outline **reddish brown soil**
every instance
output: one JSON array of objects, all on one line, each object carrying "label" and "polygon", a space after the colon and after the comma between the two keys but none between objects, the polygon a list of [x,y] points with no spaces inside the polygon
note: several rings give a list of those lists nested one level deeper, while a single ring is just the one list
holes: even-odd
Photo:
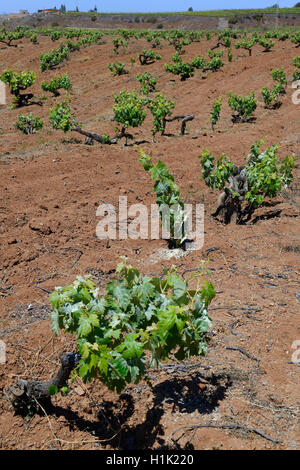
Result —
[{"label": "reddish brown soil", "polygon": [[[207,148],[216,156],[226,152],[237,164],[244,162],[251,145],[263,137],[267,145],[280,143],[280,157],[292,152],[299,158],[299,107],[291,102],[292,59],[299,51],[289,42],[276,42],[273,52],[263,53],[258,45],[251,56],[233,48],[234,60],[220,71],[202,78],[198,72],[184,83],[165,72],[163,64],[170,61],[174,50],[166,44],[160,51],[163,60],[146,67],[130,64],[130,59],[148,45],[142,41],[130,43],[128,52],[114,57],[110,38],[104,45],[93,45],[71,55],[70,60],[58,70],[69,73],[74,88],[71,93],[72,107],[84,129],[112,135],[115,129],[112,118],[113,94],[122,89],[138,89],[135,74],[148,70],[158,78],[158,89],[177,101],[174,113],[192,113],[197,117],[188,125],[188,135],[178,138],[179,126],[177,122],[167,125],[169,134],[152,142],[150,117],[134,134],[135,142],[146,141],[138,146],[102,145],[87,146],[78,134],[64,134],[49,127],[48,113],[55,100],[40,90],[41,81],[56,75],[57,71],[39,73],[39,54],[54,47],[49,38],[42,38],[37,46],[23,39],[18,48],[0,48],[0,68],[29,69],[38,72],[37,82],[32,88],[36,97],[48,96],[42,106],[34,105],[21,110],[10,110],[10,104],[0,107],[1,175],[1,270],[0,289],[1,301],[0,338],[7,343],[7,363],[0,366],[1,413],[0,418],[0,447],[4,449],[135,449],[190,446],[196,449],[300,449],[299,412],[299,366],[292,364],[293,342],[300,339],[299,300],[295,294],[300,293],[299,270],[300,239],[299,234],[299,159],[294,172],[295,179],[291,188],[256,211],[248,225],[225,226],[209,215],[215,210],[216,194],[201,181],[198,154]],[[121,399],[94,381],[86,387],[78,381],[71,385],[69,396],[53,399],[55,409],[50,413],[24,417],[15,415],[3,392],[17,378],[47,380],[58,368],[60,355],[67,350],[75,350],[74,340],[64,335],[53,337],[50,323],[48,294],[36,286],[51,290],[56,286],[72,282],[77,275],[89,274],[100,286],[113,277],[119,255],[126,255],[130,263],[146,274],[161,272],[162,268],[175,264],[180,272],[198,267],[211,247],[208,265],[218,294],[211,305],[214,334],[206,357],[185,362],[186,366],[194,364],[195,368],[168,368],[151,371],[154,387],[152,391],[145,383],[127,388]],[[155,202],[151,179],[139,162],[138,147],[165,163],[179,185],[187,203],[205,203],[205,242],[203,248],[177,260],[153,262],[158,249],[167,247],[165,241],[128,240],[107,242],[96,239],[96,208],[102,199],[117,206],[119,195],[127,195],[129,204],[139,202],[149,205]],[[283,66],[289,78],[286,95],[282,96],[282,106],[276,110],[265,110],[261,100],[255,113],[256,122],[233,125],[226,97],[229,91],[244,95],[253,90],[260,101],[262,87],[272,85],[271,70]],[[13,126],[22,111],[37,114],[45,120],[44,129],[34,136],[25,136]],[[204,428],[186,432],[176,431],[171,441],[170,436],[178,427],[191,424],[238,425],[256,429],[266,436],[240,429]],[[224,97],[221,118],[214,133],[210,129],[209,115],[212,103],[219,96]],[[187,46],[184,60],[205,53],[216,41],[204,41]],[[107,66],[116,59],[127,63],[128,75],[113,78]],[[247,355],[227,347],[241,348]]]}]

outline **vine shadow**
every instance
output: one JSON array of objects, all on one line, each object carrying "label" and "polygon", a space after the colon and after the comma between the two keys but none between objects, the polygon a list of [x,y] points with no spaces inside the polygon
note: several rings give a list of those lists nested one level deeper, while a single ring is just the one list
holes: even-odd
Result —
[{"label": "vine shadow", "polygon": [[259,216],[257,216],[252,220],[251,225],[253,225],[260,221],[261,220],[269,220],[275,218],[280,217],[282,210],[281,209],[277,209],[279,210],[270,211],[266,213]]},{"label": "vine shadow", "polygon": [[[254,214],[255,209],[253,207],[252,210],[248,208],[247,208],[242,211],[239,221],[240,226],[241,225],[246,225],[249,221],[252,226],[252,224],[256,224],[259,220],[268,220],[273,218],[280,217],[282,211],[281,209],[277,209],[271,210],[263,214],[256,216],[251,220]],[[271,208],[273,208],[282,202],[278,201],[264,201],[261,205],[260,207]]]},{"label": "vine shadow", "polygon": [[132,450],[136,449],[143,450],[151,448],[155,443],[159,445],[158,449],[168,449],[169,445],[165,438],[161,420],[165,412],[164,403],[171,404],[172,408],[171,414],[177,411],[188,414],[198,411],[200,415],[210,414],[215,410],[219,403],[225,398],[227,389],[232,385],[230,377],[222,375],[212,375],[208,377],[198,371],[187,378],[185,377],[181,378],[177,377],[166,380],[153,387],[153,402],[151,407],[147,410],[145,418],[143,422],[133,426],[125,424],[121,434],[114,439],[110,441],[110,445],[121,450]]},{"label": "vine shadow", "polygon": [[[227,389],[232,385],[230,377],[222,375],[212,375],[208,377],[199,372],[196,372],[188,378],[175,377],[160,383],[153,388],[153,405],[147,412],[144,422],[133,427],[128,427],[123,431],[120,443],[120,449],[124,450],[143,449],[149,449],[155,443],[159,444],[158,450],[168,449],[169,445],[165,438],[163,428],[161,424],[161,419],[164,414],[164,403],[172,405],[172,413],[177,412],[189,414],[198,411],[200,415],[210,414],[215,410],[219,403],[225,398]],[[190,444],[189,449],[192,448]]]},{"label": "vine shadow", "polygon": [[136,145],[149,144],[150,142],[144,139],[143,140],[137,141],[135,141],[134,145]]},{"label": "vine shadow", "polygon": [[[134,424],[129,424],[129,420],[136,412],[138,416],[140,406],[139,402],[135,402],[134,397],[128,392],[122,393],[117,401],[104,401],[97,405],[96,420],[83,419],[76,411],[50,403],[44,408],[47,414],[57,417],[64,416],[71,431],[78,430],[88,432],[96,439],[103,441],[100,446],[121,450],[144,450],[152,448],[153,444],[158,444],[157,449],[164,450],[171,449],[166,438],[161,420],[165,412],[164,404],[172,405],[171,413],[179,412],[188,415],[196,411],[201,415],[207,415],[213,413],[226,395],[226,391],[232,384],[230,377],[223,374],[207,376],[200,372],[196,372],[187,377],[176,377],[168,379],[154,386],[152,390],[153,400],[142,423]],[[193,445],[189,442],[188,449],[193,449]],[[39,415],[44,414],[40,409]],[[187,450],[186,445],[181,448]],[[179,450],[180,444],[176,443]]]},{"label": "vine shadow", "polygon": [[257,118],[258,117],[252,116],[245,119],[241,119],[238,115],[232,114],[232,122],[235,123],[252,123],[256,122]]},{"label": "vine shadow", "polygon": [[[44,403],[44,408],[47,414],[58,418],[63,416],[66,420],[70,430],[74,431],[78,430],[88,432],[95,438],[95,443],[98,439],[104,441],[102,445],[109,444],[118,448],[122,430],[122,427],[134,413],[134,401],[132,396],[128,393],[124,393],[120,395],[118,402],[104,401],[98,405],[96,411],[96,420],[93,421],[82,417],[75,411],[50,403],[46,407]],[[42,416],[44,411],[40,410],[37,413]]]}]

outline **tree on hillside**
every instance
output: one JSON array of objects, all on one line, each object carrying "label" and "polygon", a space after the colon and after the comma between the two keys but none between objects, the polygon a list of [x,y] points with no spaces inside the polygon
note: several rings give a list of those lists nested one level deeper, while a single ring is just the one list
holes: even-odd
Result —
[{"label": "tree on hillside", "polygon": [[189,7],[188,10],[189,12],[193,12],[193,8],[191,7]]}]

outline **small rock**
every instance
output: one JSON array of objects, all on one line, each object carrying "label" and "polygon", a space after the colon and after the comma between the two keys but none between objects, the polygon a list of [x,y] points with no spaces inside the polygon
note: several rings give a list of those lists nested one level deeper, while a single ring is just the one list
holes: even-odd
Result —
[{"label": "small rock", "polygon": [[34,231],[37,231],[45,235],[49,235],[52,233],[53,233],[49,225],[42,223],[44,222],[39,222],[35,220],[33,220],[29,225],[30,229]]},{"label": "small rock", "polygon": [[283,399],[277,394],[272,393],[274,394],[269,394],[268,396],[270,400],[274,403],[278,405],[281,405],[283,403]]},{"label": "small rock", "polygon": [[75,388],[74,391],[77,395],[82,396],[85,394],[85,390],[78,386],[78,387]]}]

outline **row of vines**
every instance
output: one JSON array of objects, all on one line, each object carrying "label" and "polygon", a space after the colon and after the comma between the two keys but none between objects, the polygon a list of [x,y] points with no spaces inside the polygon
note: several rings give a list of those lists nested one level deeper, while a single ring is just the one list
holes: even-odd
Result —
[{"label": "row of vines", "polygon": [[[204,265],[197,275],[186,281],[174,269],[164,271],[161,277],[145,276],[124,261],[117,266],[118,279],[107,283],[104,294],[88,279],[79,277],[72,285],[59,288],[51,294],[52,313],[51,317],[53,332],[63,330],[76,336],[78,348],[76,353],[67,353],[62,360],[62,367],[51,383],[19,381],[13,395],[16,406],[33,397],[47,399],[59,390],[67,393],[66,384],[73,369],[86,382],[98,377],[109,389],[120,392],[131,382],[137,383],[146,377],[149,367],[158,366],[172,355],[178,360],[206,354],[212,320],[208,313],[208,308],[216,293],[212,283],[201,278],[209,273]],[[221,32],[187,31],[130,31],[121,29],[114,32],[88,31],[80,29],[57,30],[47,29],[33,31],[27,28],[19,28],[13,32],[0,29],[0,42],[9,47],[18,47],[18,41],[23,39],[39,45],[39,37],[49,36],[53,42],[63,41],[58,47],[40,54],[40,74],[60,67],[82,48],[112,42],[112,54],[119,56],[126,51],[131,41],[143,39],[149,43],[149,49],[144,49],[126,65],[121,61],[108,63],[108,68],[114,77],[125,75],[137,59],[147,71],[136,75],[136,81],[141,89],[132,91],[122,90],[113,95],[113,120],[116,124],[115,133],[111,135],[86,131],[72,111],[70,96],[66,97],[49,109],[49,122],[52,128],[66,132],[76,132],[86,137],[86,144],[97,142],[103,145],[117,144],[120,139],[133,140],[132,130],[141,126],[150,113],[153,139],[159,133],[164,136],[168,122],[181,121],[180,135],[185,136],[187,123],[195,118],[193,114],[173,115],[176,102],[159,91],[159,79],[148,71],[151,64],[162,59],[158,52],[165,44],[175,48],[170,63],[163,64],[162,72],[180,77],[182,83],[197,74],[218,73],[225,63],[229,64],[236,59],[232,50],[245,49],[252,58],[255,53],[269,53],[275,48],[275,41],[290,41],[296,48],[300,47],[300,32],[270,31],[263,34],[229,30]],[[216,159],[205,149],[199,157],[199,170],[207,186],[220,192],[217,210],[213,215],[217,217],[222,212],[224,222],[245,223],[266,198],[274,198],[293,181],[292,171],[295,161],[293,156],[287,156],[281,161],[278,156],[278,145],[273,145],[262,151],[263,141],[256,141],[251,148],[243,166],[236,166],[225,154]],[[184,204],[178,186],[163,161],[154,162],[145,152],[140,151],[140,162],[152,178],[158,206],[166,205],[171,209],[170,235],[173,246],[185,248],[186,236],[184,232]],[[37,74],[32,71],[16,71],[6,68],[1,74],[0,79],[7,84],[13,97],[12,107],[21,108],[36,102],[33,94],[26,91],[36,82]],[[228,105],[232,112],[233,124],[251,120],[258,104],[254,91],[249,90],[249,95],[241,97],[228,90]],[[274,109],[280,106],[280,98],[286,93],[287,75],[282,67],[272,69],[273,88],[264,87],[260,92],[265,108]],[[41,82],[41,89],[57,98],[63,89],[68,93],[73,87],[71,77],[66,73]],[[45,125],[40,116],[19,114],[15,126],[25,134],[34,134]],[[183,59],[189,44],[214,39],[217,43],[209,49],[206,57],[197,56],[188,62]],[[218,98],[211,104],[210,123],[214,132],[222,111],[222,99]],[[175,226],[178,222],[178,207],[183,228],[182,238],[175,240]],[[295,55],[293,81],[300,79],[300,57]],[[188,282],[193,280],[196,285],[192,290]]]}]

